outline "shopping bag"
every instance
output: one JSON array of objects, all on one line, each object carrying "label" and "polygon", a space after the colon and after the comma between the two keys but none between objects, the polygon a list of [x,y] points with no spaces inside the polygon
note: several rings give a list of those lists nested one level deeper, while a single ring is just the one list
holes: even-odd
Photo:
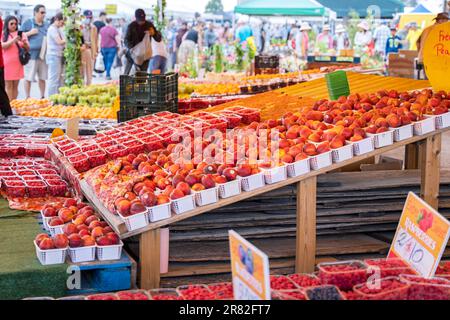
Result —
[{"label": "shopping bag", "polygon": [[150,36],[148,32],[147,31],[142,41],[140,42],[135,46],[129,50],[129,53],[131,58],[136,65],[141,66],[145,61],[149,60],[152,56],[152,52]]},{"label": "shopping bag", "polygon": [[96,58],[94,69],[95,72],[98,73],[103,73],[105,71],[105,67],[103,57],[101,53],[99,53]]}]

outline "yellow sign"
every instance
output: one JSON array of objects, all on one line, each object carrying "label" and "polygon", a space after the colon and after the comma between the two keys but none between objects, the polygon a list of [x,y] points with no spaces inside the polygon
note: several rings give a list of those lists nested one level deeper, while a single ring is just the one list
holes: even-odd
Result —
[{"label": "yellow sign", "polygon": [[270,300],[271,296],[269,269],[269,261],[268,256],[238,234],[232,230],[229,230],[229,239],[232,273],[234,297],[235,300]]},{"label": "yellow sign", "polygon": [[116,15],[117,13],[117,4],[105,4],[105,12],[109,15]]},{"label": "yellow sign", "polygon": [[397,230],[389,251],[388,258],[399,258],[413,268],[419,275],[429,278],[433,277],[440,260],[445,249],[450,235],[450,222],[425,202],[410,191],[406,200]]},{"label": "yellow sign", "polygon": [[450,71],[450,22],[440,24],[433,27],[428,36],[424,48],[424,57],[423,55],[425,70],[434,90],[441,90],[450,91],[450,81],[448,81],[448,75]]}]

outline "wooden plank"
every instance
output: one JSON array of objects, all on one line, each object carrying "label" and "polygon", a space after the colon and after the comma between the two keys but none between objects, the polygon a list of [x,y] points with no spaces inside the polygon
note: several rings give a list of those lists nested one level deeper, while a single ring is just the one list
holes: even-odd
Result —
[{"label": "wooden plank", "polygon": [[[265,186],[249,192],[244,192],[237,196],[225,199],[222,199],[216,203],[198,208],[186,213],[178,215],[174,215],[170,218],[160,221],[152,223],[143,228],[133,231],[123,232],[123,226],[119,225],[112,226],[114,230],[118,231],[119,235],[122,239],[139,234],[148,230],[156,229],[162,227],[167,226],[175,222],[181,221],[213,210],[246,199],[292,184],[305,180],[311,177],[315,177],[322,174],[344,167],[355,162],[370,158],[406,145],[412,143],[423,140],[446,131],[450,129],[450,128],[439,130],[420,136],[415,136],[409,139],[394,143],[393,145],[387,146],[359,156],[354,157],[348,160],[338,163],[333,164],[320,170],[316,170],[302,176],[292,178],[273,184]],[[109,220],[113,215],[111,213],[101,212],[105,219],[105,220],[112,224],[114,223]],[[82,184],[83,193],[88,193],[86,188],[88,187],[87,183]]]},{"label": "wooden plank", "polygon": [[140,247],[139,251],[140,263],[140,289],[150,289],[159,288],[160,282],[160,229],[155,229],[144,232],[140,236]]},{"label": "wooden plank", "polygon": [[438,209],[439,186],[440,182],[440,164],[441,142],[441,134],[436,134],[425,139],[420,148],[421,185],[421,196],[432,208]]},{"label": "wooden plank", "polygon": [[308,179],[300,181],[297,185],[297,204],[296,251],[296,258],[295,271],[301,273],[310,273],[314,271],[316,250],[316,201],[317,181],[317,177],[315,176]]},{"label": "wooden plank", "polygon": [[419,169],[419,146],[417,143],[413,143],[406,146],[405,147],[405,170],[418,169]]}]

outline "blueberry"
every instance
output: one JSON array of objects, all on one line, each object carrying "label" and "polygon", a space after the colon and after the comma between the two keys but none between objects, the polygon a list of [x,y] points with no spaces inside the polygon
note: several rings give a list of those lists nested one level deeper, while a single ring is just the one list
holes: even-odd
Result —
[{"label": "blueberry", "polygon": [[319,286],[321,287],[316,287],[308,289],[306,292],[307,295],[310,300],[342,300],[342,298],[338,290],[335,286]]}]

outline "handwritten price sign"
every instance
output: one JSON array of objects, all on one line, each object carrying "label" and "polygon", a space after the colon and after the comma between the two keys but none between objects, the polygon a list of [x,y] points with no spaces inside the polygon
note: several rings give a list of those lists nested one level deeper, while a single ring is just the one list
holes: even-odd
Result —
[{"label": "handwritten price sign", "polygon": [[269,264],[268,256],[238,234],[232,230],[229,230],[229,236],[230,252],[232,272],[234,299],[239,300],[270,300],[270,291]]},{"label": "handwritten price sign", "polygon": [[430,31],[424,46],[423,56],[426,73],[432,85],[433,89],[437,91],[442,90],[450,91],[450,83],[448,80],[448,76],[450,69],[450,22],[437,25]]},{"label": "handwritten price sign", "polygon": [[400,258],[413,268],[418,274],[424,277],[433,277],[449,238],[450,232],[450,223],[442,216],[425,202],[410,191],[407,198],[394,239],[387,258]]}]

